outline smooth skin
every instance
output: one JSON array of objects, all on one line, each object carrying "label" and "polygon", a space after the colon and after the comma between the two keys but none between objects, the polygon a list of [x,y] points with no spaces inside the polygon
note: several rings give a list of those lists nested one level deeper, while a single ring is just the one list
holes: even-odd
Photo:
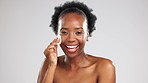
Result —
[{"label": "smooth skin", "polygon": [[[88,37],[84,37],[84,32],[83,27],[84,17],[76,13],[68,13],[61,17],[61,27],[60,33],[62,40],[61,44],[60,45],[65,54],[65,55],[58,57],[57,50],[57,44],[59,41],[59,39],[57,38],[52,41],[49,46],[45,49],[44,53],[46,57],[38,77],[38,83],[116,83],[115,80],[116,80],[115,75],[115,66],[113,65],[111,60],[99,57],[96,57],[85,53],[84,50],[85,45],[87,38]],[[67,46],[76,46],[78,47],[73,50],[67,48]]]}]

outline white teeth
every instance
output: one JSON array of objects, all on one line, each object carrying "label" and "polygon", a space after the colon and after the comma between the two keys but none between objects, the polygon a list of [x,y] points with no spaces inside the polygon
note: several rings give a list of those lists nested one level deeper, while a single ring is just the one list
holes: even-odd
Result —
[{"label": "white teeth", "polygon": [[66,46],[67,48],[71,48],[72,49],[78,47],[76,46]]}]

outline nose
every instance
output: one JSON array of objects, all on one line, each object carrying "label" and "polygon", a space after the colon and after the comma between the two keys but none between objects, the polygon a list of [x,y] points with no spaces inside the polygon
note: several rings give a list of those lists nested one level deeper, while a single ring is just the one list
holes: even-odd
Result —
[{"label": "nose", "polygon": [[67,41],[68,39],[68,42],[73,43],[71,42],[75,42],[76,38],[75,40],[75,35],[71,33],[68,35]]}]

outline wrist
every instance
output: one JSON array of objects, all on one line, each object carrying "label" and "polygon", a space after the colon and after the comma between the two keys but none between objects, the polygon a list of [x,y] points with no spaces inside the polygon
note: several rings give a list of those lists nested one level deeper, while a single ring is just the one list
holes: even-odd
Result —
[{"label": "wrist", "polygon": [[57,61],[52,61],[48,59],[50,58],[46,58],[47,62],[48,62],[48,66],[56,66],[57,65]]},{"label": "wrist", "polygon": [[48,67],[53,67],[53,68],[57,66],[57,64],[53,63],[55,64],[50,64],[52,63],[48,64]]}]

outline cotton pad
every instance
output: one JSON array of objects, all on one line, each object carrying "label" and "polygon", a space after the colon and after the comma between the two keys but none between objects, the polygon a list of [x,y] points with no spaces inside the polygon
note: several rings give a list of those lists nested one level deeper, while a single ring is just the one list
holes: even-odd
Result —
[{"label": "cotton pad", "polygon": [[58,34],[57,37],[59,40],[58,46],[59,45],[61,44],[61,35]]},{"label": "cotton pad", "polygon": [[113,64],[112,62],[113,66],[115,66],[114,62]]},{"label": "cotton pad", "polygon": [[58,24],[58,35],[57,36],[59,39],[60,40],[58,44],[59,46],[61,43],[61,37],[60,32],[62,23],[61,25],[61,19],[59,19]]}]

